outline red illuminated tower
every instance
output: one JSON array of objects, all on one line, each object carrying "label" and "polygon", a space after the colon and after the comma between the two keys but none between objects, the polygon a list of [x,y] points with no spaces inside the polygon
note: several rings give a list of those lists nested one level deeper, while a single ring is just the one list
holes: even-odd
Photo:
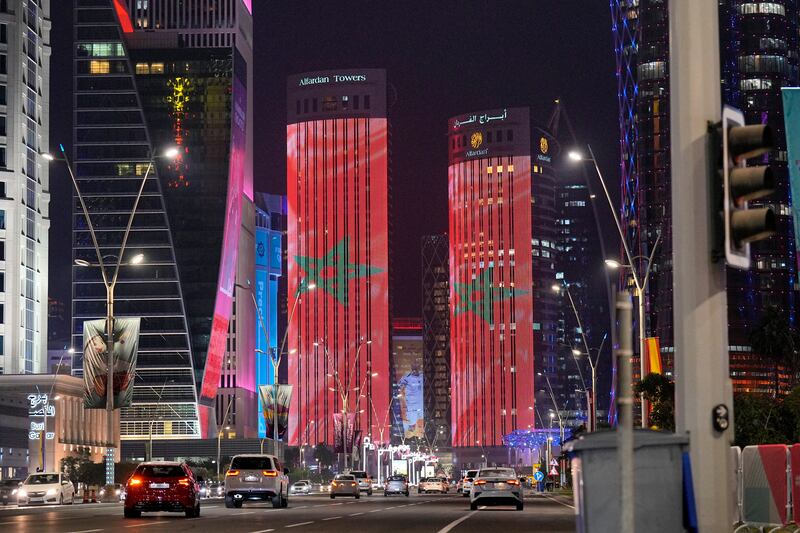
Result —
[{"label": "red illuminated tower", "polygon": [[335,444],[335,419],[347,414],[348,433],[353,429],[356,438],[370,434],[378,441],[377,429],[389,404],[389,365],[390,331],[389,323],[388,220],[389,172],[385,70],[354,69],[300,74],[288,78],[287,175],[288,207],[288,303],[290,311],[287,348],[289,384],[294,387],[290,406],[289,444]]},{"label": "red illuminated tower", "polygon": [[527,108],[509,108],[472,113],[451,118],[448,125],[449,168],[451,328],[452,446],[488,452],[487,448],[501,446],[503,436],[517,429],[529,429],[534,425],[534,387],[532,237],[532,172],[531,149],[529,112]]}]

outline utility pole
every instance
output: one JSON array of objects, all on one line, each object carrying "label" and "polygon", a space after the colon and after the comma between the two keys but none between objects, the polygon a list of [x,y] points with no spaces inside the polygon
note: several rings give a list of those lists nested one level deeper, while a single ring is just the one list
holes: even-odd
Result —
[{"label": "utility pole", "polygon": [[[674,285],[676,416],[677,433],[688,433],[694,493],[700,533],[731,531],[732,520],[728,488],[733,486],[732,472],[728,464],[732,425],[732,389],[729,375],[725,262],[712,263],[713,218],[719,215],[711,199],[708,174],[712,162],[708,161],[708,123],[717,123],[721,116],[719,13],[717,0],[685,0],[669,2],[670,48],[671,181]],[[715,421],[722,409],[728,418],[723,426]]]}]

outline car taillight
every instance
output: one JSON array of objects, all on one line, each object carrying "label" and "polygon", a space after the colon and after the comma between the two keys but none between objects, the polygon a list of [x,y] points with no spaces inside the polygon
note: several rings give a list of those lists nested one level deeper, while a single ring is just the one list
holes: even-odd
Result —
[{"label": "car taillight", "polygon": [[520,484],[519,480],[515,479],[509,479],[507,482],[508,484],[513,485],[518,485]]},{"label": "car taillight", "polygon": [[331,484],[331,486],[338,486],[338,482],[334,481]]},{"label": "car taillight", "polygon": [[475,483],[473,484],[478,485],[482,485],[486,484],[486,480],[483,480],[481,479],[473,482]]},{"label": "car taillight", "polygon": [[265,470],[261,472],[263,473],[262,474],[267,477],[277,477],[278,473],[277,471],[271,470]]},{"label": "car taillight", "polygon": [[190,484],[190,480],[187,478],[182,478],[178,480],[179,485],[185,486],[189,486]]},{"label": "car taillight", "polygon": [[351,486],[355,486],[356,484],[355,482],[351,482],[350,484]]},{"label": "car taillight", "polygon": [[137,486],[142,484],[142,480],[139,478],[132,478],[128,481],[128,485],[131,486]]},{"label": "car taillight", "polygon": [[235,476],[239,475],[239,471],[237,470],[229,470],[226,474],[226,476]]}]

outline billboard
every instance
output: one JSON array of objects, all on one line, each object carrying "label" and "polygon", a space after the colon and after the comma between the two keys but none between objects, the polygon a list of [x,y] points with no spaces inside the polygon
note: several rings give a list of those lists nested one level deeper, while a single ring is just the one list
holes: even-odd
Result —
[{"label": "billboard", "polygon": [[[261,385],[259,389],[260,404],[265,428],[265,438],[274,438],[274,408],[276,401],[274,385]],[[278,438],[284,440],[288,426],[288,419],[289,407],[293,389],[292,385],[287,385],[279,384],[277,387]]]},{"label": "billboard", "polygon": [[239,234],[241,225],[245,172],[247,100],[247,87],[241,79],[239,69],[235,69],[236,74],[233,79],[233,106],[231,116],[231,138],[226,211],[216,297],[209,342],[200,394],[200,403],[209,407],[214,406],[222,368],[222,363],[226,348],[229,323],[232,311],[234,287],[238,254]]},{"label": "billboard", "polygon": [[357,431],[355,428],[355,413],[347,413],[347,425],[346,432],[347,444],[343,446],[343,435],[345,431],[343,422],[344,418],[342,412],[333,414],[335,438],[334,443],[334,453],[345,453],[346,448],[351,454],[356,444],[357,438]]},{"label": "billboard", "polygon": [[[83,349],[84,407],[92,409],[105,409],[107,401],[108,349],[106,319],[100,319],[83,322]],[[138,353],[140,318],[115,318],[113,322],[113,403],[114,409],[131,405]]]},{"label": "billboard", "polygon": [[341,398],[330,375],[352,376],[348,387],[361,387],[364,396],[351,401],[350,410],[359,411],[354,425],[375,442],[379,441],[378,430],[389,408],[390,382],[389,354],[391,338],[389,323],[388,270],[388,127],[386,118],[339,118],[296,123],[287,125],[288,259],[288,307],[292,308],[297,294],[297,309],[288,326],[288,374],[289,382],[297,386],[290,413],[289,442],[294,446],[301,442],[334,444],[334,414],[342,412]]}]

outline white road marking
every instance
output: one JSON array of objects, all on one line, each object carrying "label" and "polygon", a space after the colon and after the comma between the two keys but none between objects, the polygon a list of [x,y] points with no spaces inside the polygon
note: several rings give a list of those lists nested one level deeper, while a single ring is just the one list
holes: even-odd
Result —
[{"label": "white road marking", "polygon": [[159,525],[163,525],[166,523],[162,521],[153,521],[155,522],[143,523],[136,524],[125,526],[123,527],[128,528],[134,528],[147,527]]},{"label": "white road marking", "polygon": [[364,512],[359,512],[351,514],[348,516],[357,516],[365,514]]},{"label": "white road marking", "polygon": [[312,524],[315,522],[313,521],[306,521],[308,522],[304,522],[288,525],[284,526],[287,528],[299,527],[300,526]]},{"label": "white road marking", "polygon": [[244,515],[255,514],[256,511],[247,511],[249,512],[244,512],[236,513],[239,515]]},{"label": "white road marking", "polygon": [[91,533],[103,531],[103,529],[90,529],[88,530],[84,530],[69,532],[67,533]]},{"label": "white road marking", "polygon": [[345,504],[341,502],[339,502],[341,503],[337,503],[329,504],[331,506],[336,506]]},{"label": "white road marking", "polygon": [[274,531],[274,529],[263,529],[265,530],[260,530],[252,532],[250,533],[268,533]]},{"label": "white road marking", "polygon": [[343,518],[340,516],[333,516],[335,517],[330,517],[322,519],[322,521],[328,521]]},{"label": "white road marking", "polygon": [[295,509],[300,509],[309,507],[308,505],[304,505],[302,506],[292,507]]},{"label": "white road marking", "polygon": [[377,509],[369,511],[369,513],[374,513],[382,511],[384,509]]},{"label": "white road marking", "polygon": [[[465,521],[473,515],[478,512],[477,509],[476,511],[472,511],[466,515],[452,522],[443,528],[436,533],[449,533],[453,529],[460,524]],[[485,509],[487,506],[482,506],[478,509]]]},{"label": "white road marking", "polygon": [[543,494],[542,496],[549,500],[553,501],[559,504],[572,509],[576,508],[573,506],[560,501],[557,499]]}]

